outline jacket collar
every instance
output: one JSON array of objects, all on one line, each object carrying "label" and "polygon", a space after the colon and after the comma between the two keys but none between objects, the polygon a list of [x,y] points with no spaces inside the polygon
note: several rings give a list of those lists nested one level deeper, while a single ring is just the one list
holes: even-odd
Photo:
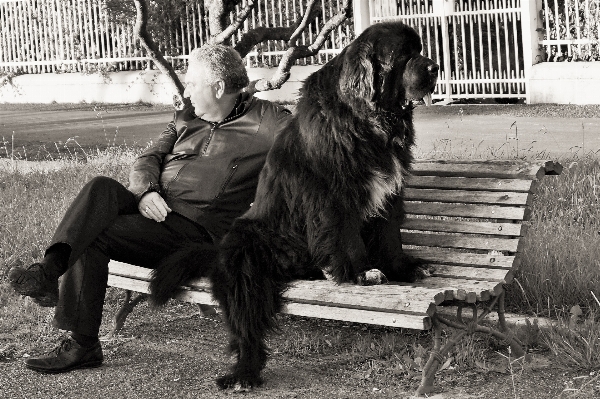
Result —
[{"label": "jacket collar", "polygon": [[[217,122],[204,121],[212,125],[220,125],[227,122],[234,120],[243,115],[250,106],[252,102],[253,98],[252,94],[245,92],[240,93],[232,110],[228,116],[221,121]],[[194,119],[199,117],[194,113],[194,109],[191,105],[187,110],[192,116]],[[204,119],[198,118],[202,120]]]}]

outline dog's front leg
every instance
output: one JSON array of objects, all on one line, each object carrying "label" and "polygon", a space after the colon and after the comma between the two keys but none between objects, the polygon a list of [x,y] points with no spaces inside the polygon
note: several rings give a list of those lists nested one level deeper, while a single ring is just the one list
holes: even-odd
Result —
[{"label": "dog's front leg", "polygon": [[367,249],[369,261],[375,268],[379,269],[392,281],[397,281],[412,282],[420,278],[427,277],[430,272],[421,261],[405,254],[402,248],[401,224],[404,218],[403,203],[403,198],[397,195],[386,210],[384,217],[375,217],[370,219],[363,227],[361,233]]},{"label": "dog's front leg", "polygon": [[360,233],[361,221],[355,213],[342,214],[339,209],[328,213],[329,217],[321,220],[320,227],[315,234],[317,238],[315,252],[316,256],[325,272],[333,277],[336,282],[353,282],[363,285],[380,284],[385,282],[385,276],[372,271],[368,260],[366,248]]}]

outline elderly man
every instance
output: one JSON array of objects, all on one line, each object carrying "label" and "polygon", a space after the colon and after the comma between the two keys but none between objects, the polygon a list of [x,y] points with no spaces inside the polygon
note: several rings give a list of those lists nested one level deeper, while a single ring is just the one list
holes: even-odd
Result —
[{"label": "elderly man", "polygon": [[112,259],[152,268],[157,262],[183,245],[201,242],[212,245],[220,240],[235,219],[248,209],[254,196],[259,173],[274,139],[287,125],[292,115],[285,109],[242,92],[249,82],[243,62],[238,53],[228,46],[208,45],[192,51],[185,80],[185,96],[190,98],[192,107],[175,112],[174,118],[153,146],[139,156],[131,168],[129,189],[107,177],[94,177],[78,194],[59,225],[42,260],[26,268],[14,266],[9,273],[9,280],[16,292],[30,297],[41,306],[56,306],[53,326],[71,332],[70,337],[48,354],[27,359],[26,366],[36,371],[48,373],[60,373],[80,368],[100,366],[104,360],[98,336],[108,276],[108,261]]}]

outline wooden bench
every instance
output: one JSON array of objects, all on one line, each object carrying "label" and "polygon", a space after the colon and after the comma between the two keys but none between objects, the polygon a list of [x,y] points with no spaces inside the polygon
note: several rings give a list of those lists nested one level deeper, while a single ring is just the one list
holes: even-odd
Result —
[{"label": "wooden bench", "polygon": [[[401,233],[405,251],[432,264],[435,270],[432,276],[414,284],[393,283],[377,286],[336,285],[329,281],[297,281],[285,295],[288,301],[285,312],[296,315],[423,330],[433,329],[433,349],[424,369],[417,396],[433,390],[434,376],[451,348],[466,335],[478,332],[494,335],[510,346],[514,355],[519,358],[525,354],[520,343],[508,330],[504,317],[504,285],[510,283],[520,263],[519,258],[527,226],[523,222],[530,218],[532,198],[542,176],[561,174],[562,166],[551,161],[526,162],[522,161],[417,161],[405,192],[407,217]],[[127,315],[148,291],[150,270],[122,263],[111,261],[108,286],[128,289],[125,302],[115,318],[115,331],[121,328]],[[205,312],[213,302],[208,282],[204,279],[190,281],[176,296],[179,300],[202,304]],[[498,312],[499,328],[482,325],[481,321],[494,309]],[[442,347],[442,325],[453,327],[458,332]],[[456,316],[451,317],[440,307],[452,304]],[[463,316],[464,307],[473,311],[468,321]],[[131,290],[142,293],[131,300]]]}]

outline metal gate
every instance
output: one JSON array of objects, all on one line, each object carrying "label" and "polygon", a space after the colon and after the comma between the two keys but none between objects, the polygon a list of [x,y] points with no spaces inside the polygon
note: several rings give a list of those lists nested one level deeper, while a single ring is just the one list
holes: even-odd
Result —
[{"label": "metal gate", "polygon": [[370,4],[370,15],[371,23],[394,20],[399,20],[415,28],[422,38],[424,55],[436,61],[440,66],[438,83],[433,97],[438,99],[477,98],[525,98],[526,90],[521,17],[521,2],[526,0],[373,0]]}]

